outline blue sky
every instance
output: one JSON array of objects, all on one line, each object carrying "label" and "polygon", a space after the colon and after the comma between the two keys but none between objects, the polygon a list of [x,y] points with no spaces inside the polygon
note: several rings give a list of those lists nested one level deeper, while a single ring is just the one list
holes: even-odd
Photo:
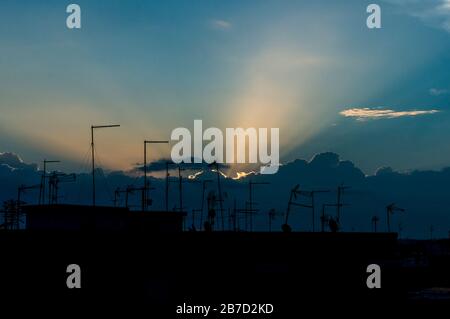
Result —
[{"label": "blue sky", "polygon": [[[398,170],[439,168],[450,165],[450,114],[450,0],[400,0],[378,1],[382,9],[382,30],[368,30],[365,23],[367,2],[363,1],[134,1],[76,1],[82,8],[82,30],[68,30],[65,25],[65,1],[2,1],[0,11],[0,151],[14,151],[30,162],[38,162],[45,158],[55,157],[64,161],[66,170],[80,169],[89,146],[89,128],[91,124],[120,123],[123,127],[98,134],[98,151],[105,166],[114,169],[127,169],[140,160],[143,139],[167,139],[172,129],[182,126],[192,128],[194,119],[203,119],[205,127],[279,127],[282,161],[313,156],[317,152],[332,151],[353,161],[367,173],[372,173],[380,166],[391,166]],[[162,147],[151,151],[151,158],[167,156],[170,151]]]}]

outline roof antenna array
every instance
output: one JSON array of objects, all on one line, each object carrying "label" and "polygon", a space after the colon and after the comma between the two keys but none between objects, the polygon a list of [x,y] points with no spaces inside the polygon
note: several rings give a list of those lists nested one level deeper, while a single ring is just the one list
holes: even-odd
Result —
[{"label": "roof antenna array", "polygon": [[[327,193],[331,191],[327,190],[323,190],[305,191],[300,190],[298,183],[291,191],[290,197],[286,214],[285,223],[282,227],[283,230],[289,231],[290,227],[288,221],[292,205],[311,209],[312,215],[312,231],[315,232],[315,194],[320,193]],[[310,204],[304,204],[295,202],[298,196],[309,197],[311,201]]]}]

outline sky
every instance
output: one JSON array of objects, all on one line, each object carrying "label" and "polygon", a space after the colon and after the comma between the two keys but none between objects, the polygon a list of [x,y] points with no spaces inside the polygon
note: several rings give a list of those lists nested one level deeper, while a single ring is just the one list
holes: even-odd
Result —
[{"label": "sky", "polygon": [[[82,29],[72,31],[66,27],[66,7],[70,1],[4,1],[0,5],[0,152],[15,152],[28,162],[41,162],[44,158],[62,160],[61,169],[78,171],[89,170],[90,125],[121,124],[120,128],[97,131],[96,146],[99,163],[106,168],[126,170],[142,160],[142,143],[144,139],[168,139],[172,130],[178,127],[193,129],[194,119],[203,119],[203,127],[279,127],[281,162],[310,157],[317,153],[331,151],[340,154],[341,158],[351,160],[367,174],[373,174],[379,167],[390,166],[397,170],[439,169],[450,165],[450,71],[450,0],[400,0],[376,1],[382,8],[382,29],[366,28],[366,1],[259,1],[255,0],[237,1],[75,1],[81,7]],[[153,145],[149,151],[150,160],[170,156],[170,147]]]}]

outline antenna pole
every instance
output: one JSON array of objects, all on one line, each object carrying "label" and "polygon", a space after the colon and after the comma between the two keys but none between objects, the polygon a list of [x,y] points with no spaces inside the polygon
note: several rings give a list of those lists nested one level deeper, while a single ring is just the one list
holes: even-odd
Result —
[{"label": "antenna pole", "polygon": [[43,173],[41,177],[41,181],[39,199],[39,205],[43,204],[45,201],[45,180],[47,176],[46,175],[46,168],[48,163],[60,163],[60,161],[58,160],[48,160],[44,159],[43,164]]},{"label": "antenna pole", "polygon": [[165,202],[166,212],[168,212],[169,208],[169,196],[168,198],[169,192],[169,171],[168,166],[169,168],[169,162],[166,162],[166,177],[165,194]]},{"label": "antenna pole", "polygon": [[206,180],[204,180],[202,184],[202,195],[201,204],[200,221],[200,225],[199,229],[201,230],[203,226],[203,222],[204,206],[204,198],[206,186]]},{"label": "antenna pole", "polygon": [[285,223],[287,226],[289,217],[291,207],[292,199],[294,194],[294,190],[291,190],[290,195],[290,196],[287,209],[285,219]]},{"label": "antenna pole", "polygon": [[253,213],[252,190],[252,184],[253,184],[251,180],[249,182],[249,196],[248,211],[249,217],[250,231],[252,231],[253,225]]},{"label": "antenna pole", "polygon": [[95,178],[95,163],[94,144],[94,129],[120,127],[120,125],[103,125],[97,126],[91,125],[91,147],[92,167],[92,204],[95,208],[96,204],[96,197]]},{"label": "antenna pole", "polygon": [[343,205],[341,203],[341,198],[342,192],[346,189],[351,188],[348,186],[340,185],[342,186],[338,186],[337,193],[337,221],[339,224],[340,220],[340,216],[341,208]]},{"label": "antenna pole", "polygon": [[325,230],[325,209],[326,205],[324,203],[322,206],[321,226],[321,232],[324,232]]},{"label": "antenna pole", "polygon": [[222,224],[222,230],[224,230],[224,226],[223,209],[223,205],[222,200],[223,202],[222,196],[220,179],[220,175],[219,166],[217,162],[214,162],[216,167],[217,182],[218,186],[219,204],[221,216]]},{"label": "antenna pole", "polygon": [[311,193],[311,201],[312,217],[312,231],[315,232],[315,202],[314,198],[315,193],[313,190]]},{"label": "antenna pole", "polygon": [[42,199],[43,197],[45,202],[45,186],[46,168],[46,161],[44,158],[43,171],[41,178],[40,190],[39,197],[39,205],[41,205]]},{"label": "antenna pole", "polygon": [[406,210],[402,208],[396,206],[395,203],[392,203],[387,206],[386,205],[387,223],[388,232],[390,232],[390,215],[391,215],[396,211],[403,212]]},{"label": "antenna pole", "polygon": [[96,200],[95,183],[95,164],[94,145],[94,126],[91,125],[91,154],[92,174],[92,204],[95,208],[96,204]]},{"label": "antenna pole", "polygon": [[337,218],[337,222],[339,223],[340,217],[340,207],[341,203],[340,205],[341,197],[341,190],[342,190],[341,186],[338,186],[337,197],[337,216],[336,214]]},{"label": "antenna pole", "polygon": [[125,207],[128,208],[128,202],[129,194],[131,190],[130,186],[127,186],[126,193],[125,203]]},{"label": "antenna pole", "polygon": [[249,184],[249,205],[250,223],[250,229],[252,232],[253,228],[253,204],[252,187],[254,185],[267,185],[270,183],[264,182],[252,182],[250,179]]},{"label": "antenna pole", "polygon": [[201,201],[200,218],[200,225],[199,229],[200,231],[203,226],[203,222],[204,210],[204,201],[206,188],[206,184],[209,182],[212,182],[212,180],[203,180],[202,183],[202,197]]},{"label": "antenna pole", "polygon": [[[170,142],[166,141],[144,140],[144,185],[142,199],[142,211],[146,211],[148,207],[148,193],[147,174],[147,144],[158,144],[168,143]],[[168,207],[166,203],[166,211]]]},{"label": "antenna pole", "polygon": [[179,208],[181,213],[183,210],[182,193],[182,181],[181,168],[182,167],[178,166],[179,183]]},{"label": "antenna pole", "polygon": [[142,196],[142,211],[145,211],[147,207],[146,202],[147,204],[147,141],[144,141],[144,186]]},{"label": "antenna pole", "polygon": [[327,193],[330,191],[328,190],[314,190],[312,191],[311,192],[311,200],[312,218],[312,231],[315,232],[315,194],[318,193]]},{"label": "antenna pole", "polygon": [[114,207],[117,207],[118,200],[119,196],[119,192],[120,192],[119,188],[116,188],[115,192],[114,193]]}]

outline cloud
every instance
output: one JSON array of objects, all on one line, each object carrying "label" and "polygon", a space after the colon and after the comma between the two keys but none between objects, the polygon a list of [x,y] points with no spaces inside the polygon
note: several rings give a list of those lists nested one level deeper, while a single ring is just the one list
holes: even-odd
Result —
[{"label": "cloud", "polygon": [[[342,160],[338,154],[328,152],[316,155],[309,161],[299,159],[281,166],[278,173],[271,175],[251,174],[238,180],[223,178],[221,184],[225,209],[232,208],[236,204],[237,208],[244,208],[248,197],[248,181],[270,183],[253,189],[253,199],[257,204],[258,214],[254,215],[255,230],[267,230],[267,214],[272,208],[278,211],[285,211],[291,188],[300,183],[300,189],[305,191],[318,190],[326,190],[330,192],[317,195],[316,205],[321,208],[324,203],[335,203],[337,194],[337,185],[352,186],[342,194],[344,203],[348,203],[341,213],[343,231],[354,229],[361,231],[370,231],[370,220],[375,213],[382,219],[386,204],[394,202],[407,210],[405,236],[423,238],[427,225],[436,225],[436,236],[447,237],[450,224],[447,208],[448,188],[450,184],[450,167],[439,171],[415,171],[404,173],[387,168],[383,168],[377,171],[376,175],[366,175],[350,161]],[[0,206],[3,200],[14,199],[17,195],[17,187],[22,184],[29,185],[39,184],[41,176],[39,171],[27,169],[7,169],[6,165],[0,165]],[[97,200],[98,205],[111,205],[111,194],[115,188],[124,189],[128,186],[140,187],[143,183],[143,179],[117,172],[103,174],[98,185]],[[75,183],[61,183],[59,191],[60,203],[90,204],[92,185],[91,175],[87,173],[78,174]],[[201,183],[183,183],[183,205],[190,214],[193,208],[201,208],[202,188]],[[150,210],[165,210],[165,178],[156,178],[150,177],[152,189],[150,195],[153,200]],[[295,230],[308,230],[311,226],[309,215],[300,209],[295,209],[289,222]],[[202,181],[208,180],[206,191],[217,194],[217,174],[208,170],[198,174],[195,179]],[[0,159],[16,168],[26,165],[35,166],[19,160],[17,155],[1,153]],[[178,184],[170,183],[169,190],[169,208],[176,207],[179,202]],[[30,204],[36,204],[40,190],[31,190],[23,195],[23,200]],[[134,207],[141,207],[141,197],[139,192],[129,193],[129,206]],[[285,218],[276,218],[273,229],[281,230],[281,224],[285,222]],[[126,196],[122,195],[118,198],[117,206],[124,206]],[[316,222],[321,222],[317,213]],[[302,198],[298,197],[296,202],[301,202]],[[400,222],[398,215],[395,220]]]},{"label": "cloud", "polygon": [[[169,170],[176,169],[178,166],[169,158],[162,158],[147,164],[147,172],[160,172],[166,170],[166,164],[169,163]],[[185,159],[190,161],[190,163],[186,163],[182,162],[183,163],[177,164],[184,170],[208,170],[211,165],[202,160],[202,163],[195,163],[196,159],[193,157]],[[144,166],[142,163],[138,163],[130,172],[144,172]],[[218,168],[222,170],[228,169],[230,166],[225,163],[218,163]]]},{"label": "cloud", "polygon": [[450,90],[448,89],[432,88],[429,91],[430,95],[437,96],[443,95],[450,94]]},{"label": "cloud", "polygon": [[258,174],[254,171],[247,172],[241,171],[243,172],[236,172],[236,176],[231,178],[234,180],[238,180],[246,177],[250,175],[256,175]]},{"label": "cloud", "polygon": [[433,6],[428,10],[421,13],[416,13],[416,17],[417,16],[426,22],[441,28],[450,33],[450,0],[440,0],[439,3]]},{"label": "cloud", "polygon": [[409,117],[429,114],[433,114],[439,112],[438,110],[422,110],[400,111],[395,111],[391,109],[382,109],[360,108],[352,108],[341,111],[339,114],[345,117],[351,117],[355,118],[360,121],[372,119],[389,119],[403,117]]},{"label": "cloud", "polygon": [[232,28],[232,26],[231,22],[224,20],[218,19],[214,19],[212,20],[211,21],[211,25],[216,29],[224,30],[228,30]]},{"label": "cloud", "polygon": [[386,0],[386,2],[396,5],[404,9],[406,13],[421,20],[426,24],[432,26],[442,29],[450,33],[450,0]]},{"label": "cloud", "polygon": [[203,171],[199,171],[193,174],[188,176],[188,179],[193,180],[197,178],[197,176],[201,175],[202,173],[203,175]]},{"label": "cloud", "polygon": [[16,154],[9,152],[0,152],[0,164],[13,170],[20,169],[24,169],[37,170],[37,165],[35,164],[27,164]]}]

